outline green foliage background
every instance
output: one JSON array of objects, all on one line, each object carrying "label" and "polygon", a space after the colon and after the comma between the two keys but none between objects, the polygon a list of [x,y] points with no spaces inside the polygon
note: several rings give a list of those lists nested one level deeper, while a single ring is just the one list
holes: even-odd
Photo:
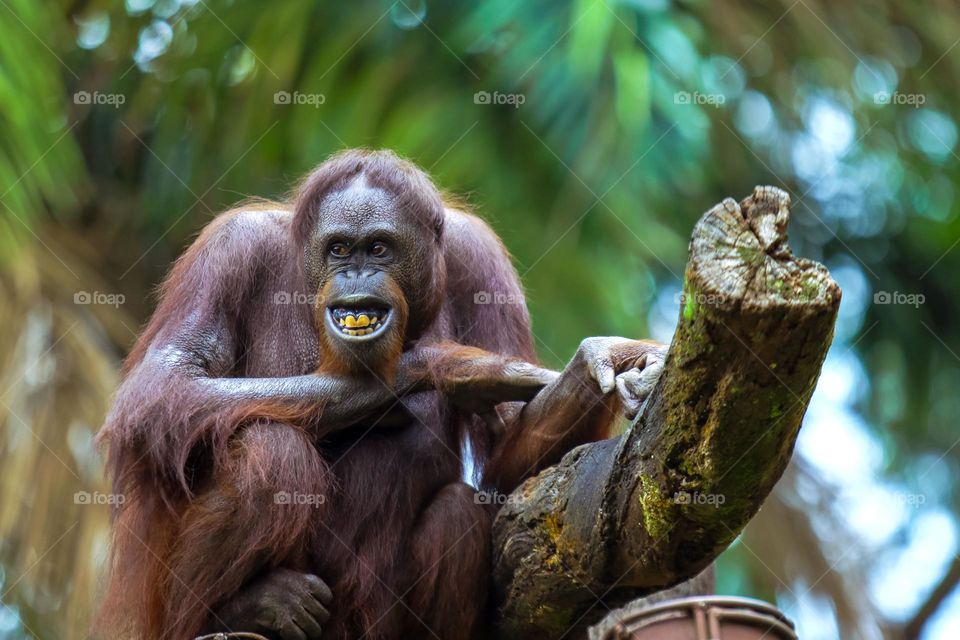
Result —
[{"label": "green foliage background", "polygon": [[[299,177],[338,148],[391,147],[429,170],[441,186],[466,198],[502,235],[525,282],[541,358],[559,368],[586,335],[669,336],[691,228],[701,213],[724,196],[744,197],[756,183],[781,185],[795,197],[790,239],[797,253],[827,262],[840,279],[846,294],[834,352],[853,364],[855,393],[842,402],[880,457],[871,481],[924,497],[924,509],[956,513],[959,331],[956,324],[960,230],[956,189],[960,9],[942,1],[925,8],[904,0],[839,3],[814,0],[738,3],[654,0],[315,1],[133,0],[114,2],[1,0],[0,22],[0,350],[3,354],[0,437],[0,637],[84,637],[105,540],[105,507],[78,506],[73,493],[102,489],[98,458],[89,443],[107,408],[121,358],[153,305],[152,288],[195,234],[215,213],[248,196],[283,197]],[[845,488],[800,458],[756,521],[721,561],[721,589],[799,606],[812,598],[848,637],[881,637],[914,613],[882,611],[865,590],[883,558],[907,546],[919,508],[876,546],[841,556],[858,539],[837,501]],[[922,305],[871,305],[880,291],[923,295]],[[75,304],[84,291],[122,296],[117,304]],[[477,103],[476,92],[513,96],[518,105]],[[276,92],[307,96],[320,105],[277,103]],[[948,567],[942,562],[929,568],[929,589]]]}]

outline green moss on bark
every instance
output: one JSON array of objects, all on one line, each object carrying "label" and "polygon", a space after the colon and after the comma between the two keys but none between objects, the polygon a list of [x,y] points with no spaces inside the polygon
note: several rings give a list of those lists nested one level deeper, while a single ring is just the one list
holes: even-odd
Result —
[{"label": "green moss on bark", "polygon": [[640,477],[641,486],[640,499],[644,522],[644,526],[649,536],[654,540],[658,540],[665,536],[672,526],[674,521],[673,512],[674,505],[669,497],[664,495],[664,492],[659,483],[651,476],[643,474]]}]

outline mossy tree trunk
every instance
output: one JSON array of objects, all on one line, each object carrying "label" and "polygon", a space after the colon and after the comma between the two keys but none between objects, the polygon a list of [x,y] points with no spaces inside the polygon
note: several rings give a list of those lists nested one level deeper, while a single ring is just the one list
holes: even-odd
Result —
[{"label": "mossy tree trunk", "polygon": [[790,197],[774,187],[759,187],[740,204],[729,198],[705,213],[693,233],[678,326],[660,378],[632,428],[620,437],[575,448],[559,463],[521,485],[500,512],[494,525],[495,585],[500,604],[500,629],[504,637],[583,637],[581,631],[616,604],[669,587],[702,571],[733,541],[757,510],[786,467],[831,339],[841,291],[822,265],[793,256],[785,242]]}]

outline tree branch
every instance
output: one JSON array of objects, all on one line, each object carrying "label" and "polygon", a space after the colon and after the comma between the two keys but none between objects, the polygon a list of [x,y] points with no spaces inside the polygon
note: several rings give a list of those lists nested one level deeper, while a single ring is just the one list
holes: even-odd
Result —
[{"label": "tree branch", "polygon": [[919,638],[925,626],[960,582],[960,556],[953,559],[953,561],[945,574],[914,615],[903,627],[902,637],[906,639],[911,640]]},{"label": "tree branch", "polygon": [[668,587],[699,573],[723,551],[749,521],[784,470],[831,339],[841,292],[822,265],[793,256],[785,243],[790,198],[777,188],[759,187],[740,204],[728,198],[705,214],[694,229],[678,326],[661,377],[631,430],[617,438],[578,447],[560,462],[517,488],[494,523],[495,589],[501,605],[500,629],[506,637],[560,637],[572,629],[582,629],[611,605]]}]

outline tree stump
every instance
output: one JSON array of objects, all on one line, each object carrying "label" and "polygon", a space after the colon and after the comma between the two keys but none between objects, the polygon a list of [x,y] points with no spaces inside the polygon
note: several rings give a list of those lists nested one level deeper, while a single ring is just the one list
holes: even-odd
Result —
[{"label": "tree stump", "polygon": [[631,428],[621,436],[575,448],[562,461],[521,485],[505,504],[494,522],[494,586],[499,605],[498,629],[504,638],[583,637],[583,631],[615,605],[668,588],[701,572],[734,540],[762,503],[786,467],[832,336],[841,293],[823,265],[793,256],[786,242],[790,196],[775,187],[759,187],[739,204],[728,198],[705,214],[693,231],[677,330],[657,384]]}]

